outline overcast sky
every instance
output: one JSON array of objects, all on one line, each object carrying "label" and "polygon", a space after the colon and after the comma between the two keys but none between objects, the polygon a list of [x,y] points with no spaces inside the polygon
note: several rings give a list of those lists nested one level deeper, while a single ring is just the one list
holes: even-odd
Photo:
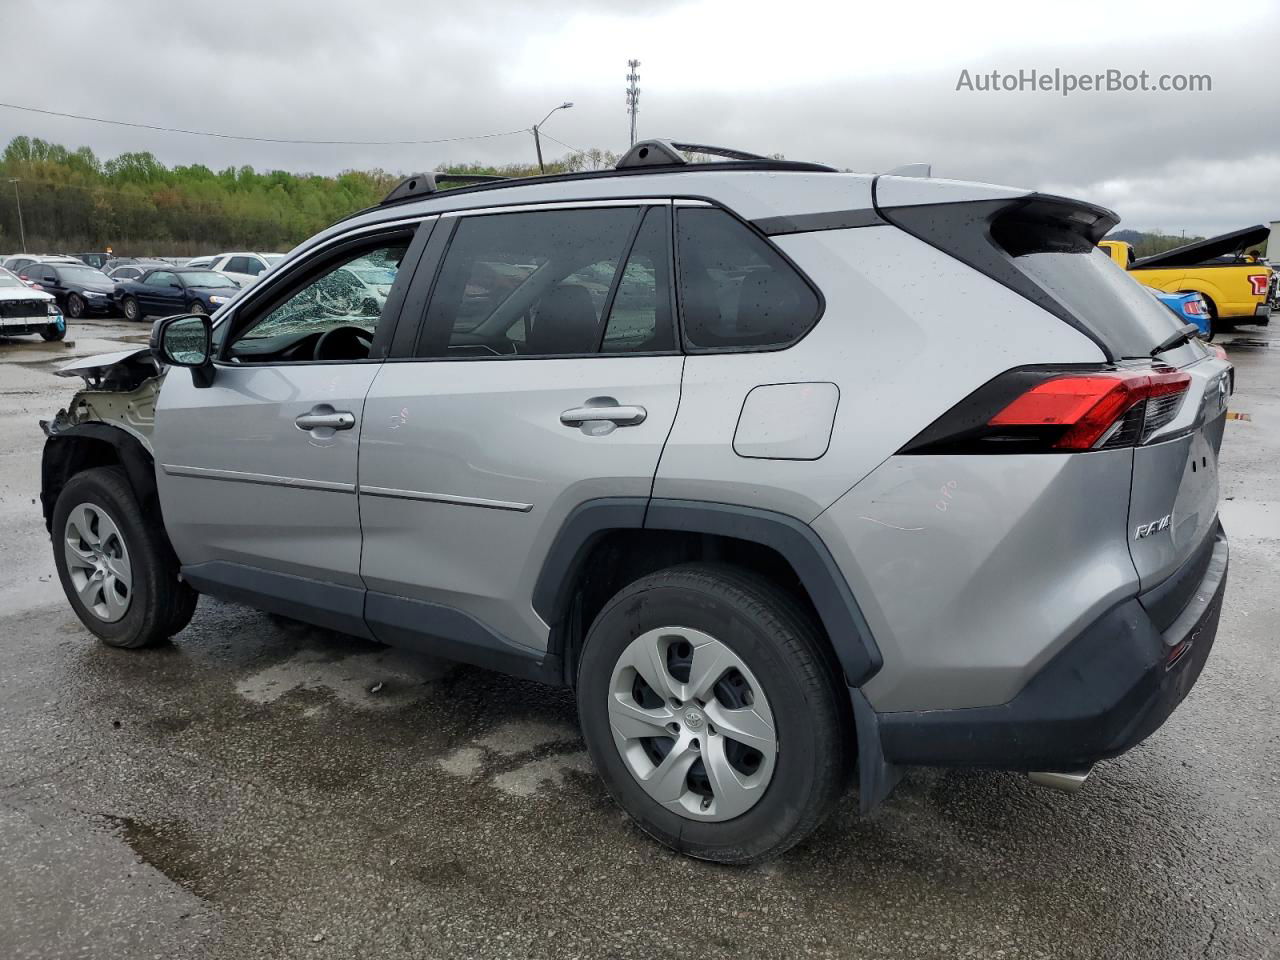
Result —
[{"label": "overcast sky", "polygon": [[[715,143],[870,172],[921,159],[932,162],[935,175],[1009,183],[1082,197],[1117,208],[1126,227],[1212,233],[1280,218],[1280,4],[1273,0],[1042,3],[998,2],[815,3],[802,1],[662,2],[476,0],[436,4],[419,0],[175,3],[164,0],[43,0],[38,17],[47,28],[26,35],[6,29],[0,101],[98,117],[259,137],[375,140],[459,137],[526,129],[563,99],[576,103],[547,122],[545,133],[575,148],[626,149],[628,132],[624,92],[627,58],[641,59],[639,135]],[[0,141],[23,132],[73,146],[89,145],[103,158],[128,150],[150,150],[164,162],[325,172],[372,167],[409,173],[445,162],[534,160],[528,133],[422,146],[317,146],[240,142],[124,128],[0,109]],[[961,73],[1041,71],[1209,74],[1212,92],[1081,93],[956,91]],[[4,9],[16,0],[0,0],[0,25],[14,22]],[[554,141],[543,146],[551,156],[569,152]]]}]

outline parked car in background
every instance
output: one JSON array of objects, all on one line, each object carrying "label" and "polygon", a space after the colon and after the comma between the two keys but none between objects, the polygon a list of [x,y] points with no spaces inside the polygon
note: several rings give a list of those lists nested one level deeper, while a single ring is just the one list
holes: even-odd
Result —
[{"label": "parked car in background", "polygon": [[283,259],[284,254],[271,254],[244,252],[237,253],[226,253],[195,259],[187,264],[192,267],[199,266],[203,268],[216,270],[234,279],[242,286],[249,286],[276,263]]},{"label": "parked car in background", "polygon": [[1237,324],[1268,325],[1270,316],[1268,289],[1272,271],[1267,264],[1248,252],[1267,241],[1270,228],[1260,224],[1136,259],[1132,246],[1124,241],[1102,240],[1099,244],[1117,264],[1129,271],[1133,277],[1146,286],[1167,292],[1200,292],[1209,312],[1211,329],[1215,332],[1230,330]]},{"label": "parked car in background", "polygon": [[135,261],[126,263],[122,262],[105,270],[106,275],[116,282],[139,279],[149,271],[161,267],[168,266],[160,261]]},{"label": "parked car in background", "polygon": [[72,255],[77,259],[84,263],[97,269],[101,270],[112,257],[110,253],[80,253]]},{"label": "parked car in background", "polygon": [[217,272],[199,269],[162,267],[150,270],[139,279],[116,284],[113,296],[115,302],[128,320],[135,321],[151,316],[181,313],[209,314],[231,300],[239,290],[232,280]]},{"label": "parked car in background", "polygon": [[77,261],[67,262],[38,262],[26,265],[21,275],[38,288],[52,295],[66,314],[73,318],[79,318],[88,314],[110,314],[115,308],[112,298],[114,282],[99,270]]},{"label": "parked car in background", "polygon": [[24,254],[11,257],[4,261],[1,266],[19,275],[20,279],[27,280],[26,268],[35,263],[58,263],[74,265],[83,265],[82,262],[72,257],[60,255],[38,255]]},{"label": "parked car in background", "polygon": [[66,329],[64,316],[52,295],[31,287],[10,271],[0,267],[0,335],[7,336],[38,334],[48,342],[64,339]]},{"label": "parked car in background", "polygon": [[1184,324],[1189,323],[1196,326],[1201,339],[1212,340],[1214,336],[1206,303],[1202,295],[1194,292],[1168,293],[1147,288],[1149,292],[1166,307]]},{"label": "parked car in background", "polygon": [[[611,170],[439,190],[432,174],[409,177],[381,204],[329,227],[218,315],[167,317],[152,330],[152,349],[79,364],[85,380],[110,383],[117,403],[75,397],[45,426],[42,507],[66,599],[90,632],[120,648],[161,643],[190,621],[199,590],[363,637],[453,657],[572,689],[587,749],[611,796],[655,838],[697,858],[744,863],[781,853],[832,813],[852,774],[864,811],[884,800],[906,766],[1027,770],[1040,782],[1079,787],[1094,761],[1117,756],[1157,730],[1191,689],[1211,652],[1226,589],[1228,546],[1218,518],[1217,465],[1234,370],[1095,249],[1117,215],[1090,203],[1008,187],[918,177],[857,175],[784,159],[690,163],[684,151],[718,149],[642,141]],[[392,294],[380,303],[357,275],[373,268],[392,274]],[[1178,820],[1187,804],[1143,795]],[[495,696],[489,723],[521,708]],[[955,303],[983,325],[956,323]]]}]

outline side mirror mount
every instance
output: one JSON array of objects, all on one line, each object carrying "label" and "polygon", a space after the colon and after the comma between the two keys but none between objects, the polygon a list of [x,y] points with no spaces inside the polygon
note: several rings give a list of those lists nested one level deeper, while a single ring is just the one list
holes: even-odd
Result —
[{"label": "side mirror mount", "polygon": [[189,368],[191,372],[193,383],[196,387],[207,387],[212,384],[214,375],[212,340],[212,322],[206,314],[190,314],[166,317],[156,322],[151,333],[150,346],[153,355],[160,364]]}]

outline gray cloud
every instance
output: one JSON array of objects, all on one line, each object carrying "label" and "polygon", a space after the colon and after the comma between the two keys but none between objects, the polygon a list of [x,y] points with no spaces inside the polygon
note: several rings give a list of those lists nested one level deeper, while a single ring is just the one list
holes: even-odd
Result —
[{"label": "gray cloud", "polygon": [[[624,148],[627,126],[622,90],[627,55],[642,57],[641,133],[724,143],[871,172],[914,160],[931,160],[936,175],[1029,185],[1115,206],[1128,226],[1203,234],[1280,217],[1280,102],[1272,63],[1280,40],[1280,7],[1239,1],[1230,20],[1194,4],[1116,18],[1116,5],[1074,4],[1073,13],[1088,22],[1058,21],[1056,4],[1026,15],[1017,3],[983,15],[971,5],[905,6],[897,11],[791,6],[784,20],[774,6],[568,1],[551,4],[501,0],[437,6],[404,0],[289,3],[53,2],[42,4],[41,18],[61,23],[56,50],[40,43],[7,44],[3,100],[76,113],[257,136],[329,139],[402,139],[469,135],[525,128],[564,98],[577,104],[548,123],[547,134],[576,147]],[[532,142],[526,133],[486,140],[413,147],[317,147],[220,141],[0,111],[0,140],[23,132],[110,156],[126,150],[151,150],[165,162],[321,171],[373,167],[405,172],[458,160],[532,160]],[[959,72],[1032,68],[1089,73],[1108,69],[1212,75],[1209,93],[973,93],[954,90]]]}]

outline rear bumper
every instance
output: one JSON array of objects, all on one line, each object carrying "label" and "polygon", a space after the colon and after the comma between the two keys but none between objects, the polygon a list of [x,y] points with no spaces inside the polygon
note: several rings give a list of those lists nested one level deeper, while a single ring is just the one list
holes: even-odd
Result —
[{"label": "rear bumper", "polygon": [[1262,325],[1268,325],[1272,308],[1270,302],[1265,301],[1256,306],[1254,312],[1254,317],[1255,323]]},{"label": "rear bumper", "polygon": [[1162,632],[1138,597],[1125,600],[1091,624],[1036,674],[1021,692],[1006,704],[990,707],[887,713],[875,717],[883,758],[890,765],[970,766],[1015,770],[1076,770],[1130,749],[1155,731],[1182,701],[1199,676],[1215,639],[1227,577],[1229,553],[1226,537],[1218,525],[1202,575],[1187,587],[1187,602]]}]

